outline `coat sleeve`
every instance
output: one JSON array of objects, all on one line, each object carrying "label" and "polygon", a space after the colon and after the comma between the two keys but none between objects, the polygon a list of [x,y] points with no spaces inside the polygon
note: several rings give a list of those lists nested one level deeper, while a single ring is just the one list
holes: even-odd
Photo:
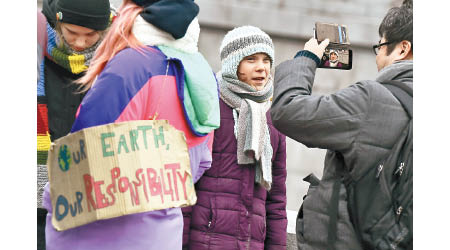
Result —
[{"label": "coat sleeve", "polygon": [[38,11],[37,14],[37,64],[38,72],[37,70],[38,81],[39,83],[39,79],[43,65],[44,57],[46,53],[47,45],[47,35],[46,24],[47,24],[46,20],[44,16],[41,12]]},{"label": "coat sleeve", "polygon": [[304,144],[309,147],[315,147],[339,151],[347,149],[354,142],[362,122],[366,116],[370,101],[367,89],[363,84],[359,83],[354,84],[333,94],[319,96],[315,95],[311,95],[315,74],[316,64],[312,59],[300,56],[300,57],[282,63],[276,67],[275,76],[274,99],[271,110],[271,116],[274,124],[277,129],[284,134]]},{"label": "coat sleeve", "polygon": [[42,60],[47,50],[47,22],[44,15],[40,12],[38,10],[37,15],[37,43],[39,48],[42,52],[39,59],[41,59]]},{"label": "coat sleeve", "polygon": [[[200,145],[203,149],[198,152],[202,155],[200,156],[199,157],[198,164],[194,166],[191,165],[193,178],[193,182],[195,183],[199,180],[206,170],[207,170],[211,167],[212,161],[212,150],[210,146],[208,145],[212,144],[212,143],[214,136],[214,131],[211,131],[206,137],[205,142],[201,145]],[[190,154],[191,159],[192,158],[192,154]]]},{"label": "coat sleeve", "polygon": [[266,237],[264,245],[266,250],[286,250],[287,232],[286,198],[286,179],[287,175],[286,166],[286,137],[280,133],[278,133],[278,144],[275,157],[272,163],[272,187],[267,196],[266,205]]}]

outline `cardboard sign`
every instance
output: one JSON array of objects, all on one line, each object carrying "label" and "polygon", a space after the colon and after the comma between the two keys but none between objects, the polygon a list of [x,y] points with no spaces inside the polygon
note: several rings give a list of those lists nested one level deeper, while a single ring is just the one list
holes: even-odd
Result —
[{"label": "cardboard sign", "polygon": [[60,231],[86,224],[98,220],[111,218],[129,214],[175,207],[181,207],[195,204],[197,198],[193,184],[187,144],[183,133],[175,129],[165,120],[151,121],[147,120],[111,124],[84,129],[56,140],[49,151],[48,164],[51,197],[53,210],[52,223],[56,230]]}]

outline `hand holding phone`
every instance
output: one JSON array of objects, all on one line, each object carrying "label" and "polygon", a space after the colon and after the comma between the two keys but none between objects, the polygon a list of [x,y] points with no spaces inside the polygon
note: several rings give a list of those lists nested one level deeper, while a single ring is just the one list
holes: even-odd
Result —
[{"label": "hand holding phone", "polygon": [[329,43],[324,50],[321,57],[321,62],[319,68],[337,69],[344,70],[348,70],[352,68],[352,51],[350,48],[350,43],[348,37],[347,26],[343,25],[328,23],[324,23],[316,22],[314,32],[314,36],[318,42],[323,41],[326,39],[329,39]]},{"label": "hand holding phone", "polygon": [[326,39],[319,44],[317,40],[315,38],[311,38],[308,42],[305,43],[304,50],[307,50],[315,54],[319,59],[322,58],[323,55],[326,47],[327,47],[329,43],[329,39]]}]

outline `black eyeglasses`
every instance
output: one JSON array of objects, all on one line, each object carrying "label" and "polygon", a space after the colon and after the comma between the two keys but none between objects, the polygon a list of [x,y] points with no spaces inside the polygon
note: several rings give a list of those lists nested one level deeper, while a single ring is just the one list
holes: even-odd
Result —
[{"label": "black eyeglasses", "polygon": [[380,43],[376,45],[373,45],[373,52],[376,54],[374,55],[378,55],[378,53],[380,49],[381,46],[388,45],[392,43],[393,42],[386,42],[382,43],[380,45]]}]

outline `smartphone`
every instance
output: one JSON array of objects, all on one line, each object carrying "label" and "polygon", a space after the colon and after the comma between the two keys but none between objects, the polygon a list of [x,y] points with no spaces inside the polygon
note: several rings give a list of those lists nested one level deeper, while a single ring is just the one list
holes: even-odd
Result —
[{"label": "smartphone", "polygon": [[319,43],[328,38],[330,41],[329,45],[326,48],[320,62],[319,68],[337,69],[344,70],[348,70],[352,69],[352,51],[350,48],[350,44],[348,36],[348,30],[346,25],[342,25],[331,23],[326,23],[316,22],[314,30],[314,36],[318,41]]}]

